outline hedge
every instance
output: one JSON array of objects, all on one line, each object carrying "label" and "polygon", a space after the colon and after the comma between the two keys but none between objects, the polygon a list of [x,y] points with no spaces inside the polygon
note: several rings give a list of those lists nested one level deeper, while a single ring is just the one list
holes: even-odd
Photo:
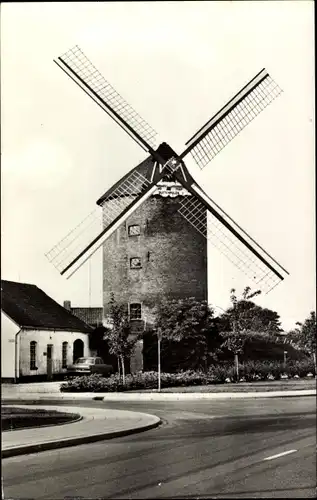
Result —
[{"label": "hedge", "polygon": [[[143,373],[131,374],[126,375],[125,384],[123,384],[122,379],[117,373],[108,378],[104,378],[96,374],[88,376],[82,376],[71,378],[61,385],[60,392],[118,392],[134,390],[156,389],[158,382],[158,372],[151,371]],[[313,361],[309,360],[301,361],[289,361],[285,368],[283,363],[271,361],[265,362],[253,361],[249,361],[239,365],[239,378],[247,382],[261,380],[280,379],[282,375],[287,375],[290,379],[296,376],[303,377],[310,373],[315,374],[315,369]],[[180,387],[221,383],[228,381],[236,381],[236,376],[232,364],[219,364],[210,367],[207,372],[189,370],[176,373],[161,373],[161,388],[174,387]]]}]

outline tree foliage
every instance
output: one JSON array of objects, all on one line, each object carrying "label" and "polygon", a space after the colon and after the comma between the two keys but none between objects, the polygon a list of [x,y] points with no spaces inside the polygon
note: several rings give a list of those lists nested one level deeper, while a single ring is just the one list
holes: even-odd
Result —
[{"label": "tree foliage", "polygon": [[162,367],[166,370],[173,370],[174,368],[193,369],[206,367],[209,344],[208,340],[213,327],[213,311],[208,305],[207,301],[197,301],[194,297],[183,299],[166,299],[157,305],[155,313],[155,332],[161,332],[162,340]]},{"label": "tree foliage", "polygon": [[198,301],[194,298],[187,298],[185,299],[179,299],[165,300],[158,304],[156,308],[156,320],[155,325],[156,329],[160,328],[163,337],[170,340],[179,341],[193,336],[204,335],[209,331],[213,323],[213,311],[208,305],[206,301]]},{"label": "tree foliage", "polygon": [[251,299],[261,293],[260,290],[252,291],[250,287],[246,287],[242,293],[242,297],[238,299],[235,289],[231,289],[230,294],[231,305],[223,315],[218,323],[222,340],[221,348],[231,352],[234,356],[236,374],[237,378],[239,377],[238,356],[244,353],[245,347],[247,342],[256,338],[269,338],[281,331],[279,315],[274,311],[260,307],[254,303]]},{"label": "tree foliage", "polygon": [[243,290],[242,298],[238,299],[234,288],[230,293],[231,306],[227,310],[221,317],[219,323],[219,328],[221,332],[243,332],[249,336],[253,335],[265,337],[275,337],[281,330],[280,318],[278,313],[269,309],[257,305],[250,299],[260,294],[260,291],[252,292],[249,286]]},{"label": "tree foliage", "polygon": [[302,350],[307,352],[312,355],[312,354],[316,353],[316,315],[315,311],[311,311],[309,317],[305,319],[304,323],[296,322],[297,328],[288,333],[288,338],[292,340],[298,348]]}]

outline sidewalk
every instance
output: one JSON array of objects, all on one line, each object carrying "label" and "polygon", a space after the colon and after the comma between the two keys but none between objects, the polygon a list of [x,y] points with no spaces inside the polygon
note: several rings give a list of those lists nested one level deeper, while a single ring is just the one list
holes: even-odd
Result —
[{"label": "sidewalk", "polygon": [[104,393],[88,392],[79,392],[75,393],[67,392],[58,392],[62,382],[44,382],[42,383],[18,384],[2,384],[2,392],[1,397],[3,401],[9,402],[30,401],[53,401],[62,400],[73,401],[86,400],[123,401],[159,401],[192,400],[205,399],[203,400],[224,399],[259,398],[312,396],[316,396],[316,385],[313,384],[312,389],[296,390],[279,390],[268,392],[264,391],[254,392],[218,392],[214,393],[202,392],[150,392],[108,392]]},{"label": "sidewalk", "polygon": [[4,395],[32,393],[59,393],[60,387],[63,382],[58,382],[35,382],[14,384],[4,383],[1,384],[2,396]]},{"label": "sidewalk", "polygon": [[[153,415],[137,412],[121,410],[116,410],[92,408],[70,407],[63,407],[63,411],[74,413],[79,413],[83,418],[77,422],[60,425],[2,432],[2,458],[6,458],[22,454],[33,453],[50,449],[54,449],[122,436],[151,429],[158,426],[161,422],[159,418]],[[45,406],[44,409],[61,410],[61,406]],[[44,406],[28,405],[27,408],[39,408],[43,409]]]}]

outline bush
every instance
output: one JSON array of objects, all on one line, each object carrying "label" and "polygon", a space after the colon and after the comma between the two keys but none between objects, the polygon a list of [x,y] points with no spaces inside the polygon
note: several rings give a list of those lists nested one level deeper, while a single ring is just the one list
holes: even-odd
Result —
[{"label": "bush", "polygon": [[[126,375],[126,380],[124,385],[121,378],[118,374],[105,378],[97,374],[86,376],[75,377],[62,384],[60,388],[61,392],[118,392],[136,390],[153,389],[157,389],[158,385],[158,372],[151,371]],[[242,378],[247,382],[252,382],[258,380],[268,380],[271,374],[275,379],[279,379],[283,373],[287,374],[290,379],[297,375],[305,378],[310,371],[315,376],[315,368],[312,360],[307,359],[299,361],[289,361],[285,368],[282,362],[278,361],[247,361],[239,366],[239,379]],[[161,373],[161,386],[162,388],[225,383],[226,379],[236,382],[236,376],[234,366],[226,363],[226,364],[211,365],[207,373],[200,371],[189,370],[176,373]]]},{"label": "bush", "polygon": [[248,361],[239,366],[239,376],[244,377],[247,382],[250,382],[256,380],[266,380],[270,374],[274,374],[272,372],[274,362],[264,361],[263,362],[259,361]]},{"label": "bush", "polygon": [[285,371],[289,376],[299,375],[299,377],[306,377],[309,372],[311,372],[314,376],[316,375],[315,370],[315,366],[313,361],[310,357],[306,359],[298,361],[289,361],[286,366]]},{"label": "bush", "polygon": [[232,365],[224,364],[220,364],[216,365],[210,366],[207,376],[210,382],[208,383],[224,383],[226,379],[226,378],[230,378],[232,380],[235,378],[234,369]]},{"label": "bush", "polygon": [[[73,378],[62,384],[60,388],[61,392],[117,392],[133,390],[153,389],[157,389],[158,385],[158,376],[157,372],[143,372],[145,373],[130,374],[126,375],[126,380],[124,386],[118,374],[113,375],[105,379],[99,375],[82,376]],[[181,387],[195,385],[205,385],[213,381],[205,373],[197,371],[190,370],[176,373],[161,373],[161,388],[176,386]]]},{"label": "bush", "polygon": [[310,370],[314,374],[314,364],[312,360],[307,359],[303,360],[289,360],[285,367],[282,361],[249,361],[239,366],[239,376],[245,377],[246,381],[250,381],[255,380],[257,375],[259,376],[261,380],[267,380],[270,374],[276,379],[280,379],[281,375],[285,373],[288,377],[293,378],[296,374],[300,377],[305,377]]}]

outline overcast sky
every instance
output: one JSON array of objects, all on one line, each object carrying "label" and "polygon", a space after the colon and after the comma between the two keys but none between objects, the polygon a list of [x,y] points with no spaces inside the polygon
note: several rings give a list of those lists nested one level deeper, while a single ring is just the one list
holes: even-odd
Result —
[{"label": "overcast sky", "polygon": [[[68,281],[49,263],[44,254],[95,207],[95,202],[112,184],[144,158],[144,152],[90,99],[52,61],[77,43],[116,89],[159,133],[159,140],[166,140],[178,152],[183,151],[185,142],[247,82],[264,67],[284,92],[201,172],[189,157],[186,162],[194,177],[207,193],[289,271],[290,275],[269,294],[258,297],[257,303],[278,311],[286,329],[303,320],[315,306],[315,235],[314,100],[313,1],[211,2],[3,3],[1,16],[2,156],[2,279],[35,283],[60,303],[65,299],[71,300],[74,306],[102,306],[101,256],[99,252]],[[240,293],[246,284],[245,279],[222,255],[209,246],[209,302],[221,309],[228,305],[230,288],[235,287]]]}]

